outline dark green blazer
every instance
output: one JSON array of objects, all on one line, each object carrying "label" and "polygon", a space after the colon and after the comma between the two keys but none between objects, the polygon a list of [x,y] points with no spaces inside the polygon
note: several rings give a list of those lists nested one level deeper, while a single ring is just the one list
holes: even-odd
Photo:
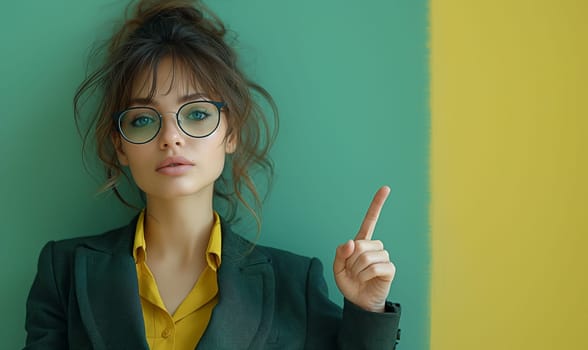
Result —
[{"label": "dark green blazer", "polygon": [[[329,300],[320,261],[272,248],[252,244],[230,230],[229,225],[222,222],[222,263],[218,273],[219,289],[219,301],[197,349],[231,350],[252,349],[394,349],[397,338],[400,309],[398,304],[387,303],[387,313],[373,313],[365,311],[345,300],[343,311]],[[26,323],[27,336],[25,350],[106,349],[141,350],[147,348],[135,266],[132,251],[136,217],[129,225],[97,236],[84,237],[48,243],[41,251],[37,273],[28,297]]]}]

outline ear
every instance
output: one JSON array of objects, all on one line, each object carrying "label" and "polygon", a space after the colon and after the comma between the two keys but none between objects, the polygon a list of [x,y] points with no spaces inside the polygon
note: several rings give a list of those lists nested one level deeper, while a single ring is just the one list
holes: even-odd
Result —
[{"label": "ear", "polygon": [[231,154],[235,152],[237,145],[237,138],[235,132],[232,132],[230,135],[229,134],[225,143],[225,151],[227,154]]},{"label": "ear", "polygon": [[128,158],[125,153],[123,149],[122,142],[120,137],[121,136],[116,133],[112,133],[114,134],[111,134],[111,140],[116,151],[118,160],[119,162],[122,166],[128,166],[129,164]]}]

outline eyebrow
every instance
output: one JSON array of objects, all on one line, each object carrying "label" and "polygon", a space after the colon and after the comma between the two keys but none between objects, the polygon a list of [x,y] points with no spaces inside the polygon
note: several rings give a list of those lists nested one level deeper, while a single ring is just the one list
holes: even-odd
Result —
[{"label": "eyebrow", "polygon": [[[183,96],[178,99],[178,103],[184,103],[195,100],[208,99],[207,95],[201,92],[196,92],[198,93],[193,93],[186,95]],[[131,98],[130,103],[132,105],[157,105],[157,103],[154,103],[153,98],[141,97]]]}]

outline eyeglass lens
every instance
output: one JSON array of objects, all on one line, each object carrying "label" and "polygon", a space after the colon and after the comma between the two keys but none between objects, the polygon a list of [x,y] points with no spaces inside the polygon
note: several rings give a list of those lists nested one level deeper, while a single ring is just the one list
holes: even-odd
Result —
[{"label": "eyeglass lens", "polygon": [[[120,114],[119,121],[119,128],[125,139],[133,143],[146,143],[153,139],[158,133],[161,128],[161,124],[162,120],[156,110],[148,107],[132,107]],[[177,122],[181,130],[188,135],[194,137],[206,137],[216,130],[219,123],[220,117],[219,108],[214,104],[208,101],[198,101],[186,104],[178,111]]]}]

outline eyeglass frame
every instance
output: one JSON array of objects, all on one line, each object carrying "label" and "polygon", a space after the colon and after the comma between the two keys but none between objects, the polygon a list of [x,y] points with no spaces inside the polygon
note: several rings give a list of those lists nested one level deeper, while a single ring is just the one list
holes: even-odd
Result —
[{"label": "eyeglass frame", "polygon": [[[180,130],[186,135],[193,138],[204,138],[209,136],[217,130],[220,124],[222,108],[226,107],[226,102],[222,101],[200,100],[196,100],[192,101],[189,101],[181,105],[176,112],[174,112],[176,123]],[[133,106],[119,112],[113,113],[112,117],[114,122],[115,122],[118,133],[127,141],[134,144],[145,144],[150,142],[155,139],[161,130],[163,122],[163,115],[155,108],[147,106]],[[203,136],[193,136],[186,132],[181,125],[179,119],[179,112],[186,106],[193,103],[197,103],[198,102],[205,102],[213,105],[217,108],[219,117],[215,127],[211,132]],[[158,128],[154,135],[149,139],[143,142],[135,142],[128,139],[122,130],[121,123],[121,117],[125,112],[136,109],[149,109],[154,111],[159,118],[159,123]]]}]

